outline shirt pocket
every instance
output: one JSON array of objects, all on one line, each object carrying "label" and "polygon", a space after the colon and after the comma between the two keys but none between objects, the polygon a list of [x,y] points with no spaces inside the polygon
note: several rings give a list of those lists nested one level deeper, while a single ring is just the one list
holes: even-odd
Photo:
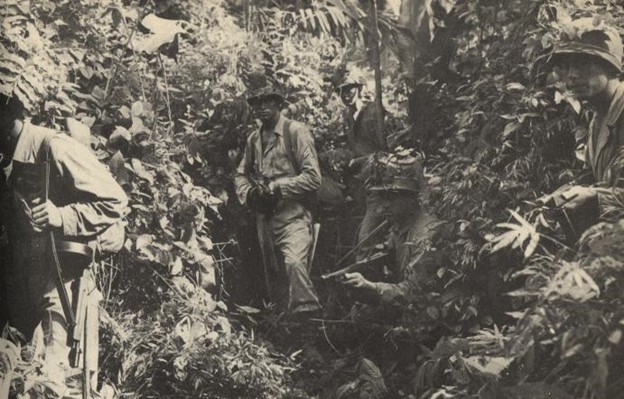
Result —
[{"label": "shirt pocket", "polygon": [[[283,137],[280,136],[276,142],[274,148],[267,155],[271,157],[271,166],[273,170],[275,177],[291,176],[295,175],[294,169],[292,165],[289,157],[287,153]],[[296,154],[292,154],[294,159],[295,155]]]}]

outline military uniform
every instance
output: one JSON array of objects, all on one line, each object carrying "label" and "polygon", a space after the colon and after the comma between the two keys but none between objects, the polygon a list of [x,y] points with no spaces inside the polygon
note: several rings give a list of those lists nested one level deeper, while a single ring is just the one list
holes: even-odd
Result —
[{"label": "military uniform", "polygon": [[[89,150],[69,136],[24,122],[10,166],[5,172],[7,189],[5,201],[8,207],[3,214],[2,222],[8,232],[8,248],[3,249],[3,306],[7,311],[8,322],[30,339],[37,325],[41,322],[46,346],[45,355],[46,360],[66,364],[69,351],[67,344],[67,325],[55,283],[55,267],[48,255],[49,234],[34,232],[29,220],[34,199],[42,200],[44,195],[46,150],[46,143],[49,143],[49,159],[51,164],[49,200],[59,208],[63,226],[55,232],[56,239],[80,242],[93,248],[99,246],[117,250],[123,245],[124,233],[120,220],[127,205],[127,196],[110,174]],[[99,294],[92,282],[88,290],[90,315],[87,321],[91,326],[92,335],[88,339],[93,344],[88,347],[89,369],[93,371],[97,369],[97,314]],[[64,269],[68,291],[74,278],[78,277],[70,264],[64,264]]]},{"label": "military uniform", "polygon": [[[363,103],[358,99],[353,105],[346,108],[343,114],[343,118],[348,147],[355,159],[371,156],[379,152],[387,151],[386,131],[377,132],[377,110],[374,103]],[[366,189],[367,172],[359,169],[355,176],[357,182],[351,182],[350,187],[357,202],[365,204],[365,212],[358,233],[358,243],[363,241],[368,235],[384,221],[384,217],[381,213],[383,202],[379,194]],[[379,242],[379,238],[384,236],[385,231],[379,231],[375,237],[370,237],[366,245],[362,245],[357,253],[357,258],[362,259],[370,253],[370,246]],[[353,84],[347,81],[346,85]]]},{"label": "military uniform", "polygon": [[[594,18],[580,18],[572,23],[575,29],[572,37],[562,40],[554,50],[553,61],[564,61],[568,58],[567,68],[576,63],[575,58],[570,61],[570,57],[584,57],[602,66],[606,77],[611,70],[610,81],[617,81],[613,94],[605,87],[602,93],[612,95],[608,108],[596,107],[590,124],[586,142],[585,163],[590,171],[596,188],[594,197],[585,203],[570,210],[568,219],[572,219],[572,229],[576,239],[582,230],[596,221],[596,217],[600,214],[604,215],[621,207],[624,196],[624,192],[621,188],[624,184],[622,173],[624,168],[624,83],[618,81],[616,76],[622,73],[622,59],[623,51],[621,38],[614,28],[604,25],[597,25]],[[573,199],[562,190],[560,194],[562,202]],[[597,103],[589,98],[590,105]],[[581,87],[578,83],[572,83]]]},{"label": "military uniform", "polygon": [[385,132],[378,132],[376,128],[377,113],[375,104],[371,102],[365,104],[358,101],[351,107],[347,107],[344,112],[343,117],[348,147],[356,158],[369,155],[382,151],[388,151]]},{"label": "military uniform", "polygon": [[592,171],[595,181],[605,188],[598,191],[598,204],[603,214],[610,207],[616,206],[624,197],[624,193],[618,187],[624,186],[624,142],[624,83],[619,83],[611,102],[610,106],[606,115],[595,115],[590,124],[585,156],[586,165]]},{"label": "military uniform", "polygon": [[[248,194],[254,184],[252,176],[272,183],[280,187],[281,196],[272,214],[257,214],[257,231],[262,252],[266,283],[271,299],[293,314],[316,311],[321,308],[309,275],[310,264],[309,260],[313,237],[312,212],[304,205],[306,198],[310,197],[320,186],[321,176],[312,134],[304,125],[280,116],[265,147],[262,146],[261,128],[250,135],[247,141],[244,155],[237,170],[235,182],[238,199],[243,204],[247,204]],[[288,121],[294,149],[293,161],[298,163],[297,167],[290,162],[284,139],[285,125]]]},{"label": "military uniform", "polygon": [[381,200],[382,216],[390,222],[388,239],[385,246],[392,256],[387,281],[371,282],[356,274],[351,275],[347,274],[346,284],[357,287],[368,287],[374,291],[383,303],[389,303],[399,299],[408,300],[414,295],[429,292],[435,283],[438,264],[438,254],[434,244],[434,237],[440,224],[438,220],[424,211],[420,206],[418,196],[423,184],[422,158],[411,150],[393,154],[381,153],[369,164],[371,185],[368,191],[379,194]]},{"label": "military uniform", "polygon": [[408,215],[400,221],[395,223],[391,226],[388,242],[388,248],[394,256],[390,269],[390,281],[374,283],[375,290],[383,302],[390,302],[402,298],[408,298],[411,294],[427,292],[431,289],[435,281],[437,268],[437,250],[434,246],[433,239],[439,224],[436,218],[418,209],[413,215]]}]

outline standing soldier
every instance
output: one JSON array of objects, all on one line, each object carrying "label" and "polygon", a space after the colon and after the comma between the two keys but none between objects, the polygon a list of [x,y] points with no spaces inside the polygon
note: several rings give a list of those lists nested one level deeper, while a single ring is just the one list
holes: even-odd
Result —
[{"label": "standing soldier", "polygon": [[261,123],[260,128],[249,136],[243,158],[238,168],[235,182],[237,194],[240,202],[255,211],[259,241],[263,257],[266,284],[271,299],[292,316],[301,317],[318,313],[321,308],[309,275],[310,259],[313,243],[313,231],[312,216],[309,204],[321,184],[321,176],[312,134],[305,125],[285,118],[280,112],[285,100],[280,94],[269,86],[259,90],[247,99]]},{"label": "standing soldier", "polygon": [[[365,203],[365,213],[358,234],[358,241],[359,249],[357,253],[357,258],[362,259],[370,252],[370,248],[378,241],[377,237],[383,236],[384,231],[378,231],[373,238],[368,236],[383,222],[384,218],[379,212],[381,201],[379,193],[366,189],[367,174],[365,166],[374,154],[388,150],[386,131],[377,131],[377,110],[374,103],[370,102],[366,103],[362,102],[361,93],[363,85],[360,81],[348,76],[335,88],[346,108],[343,117],[348,149],[352,152],[353,158],[349,163],[350,177],[355,177],[356,182],[351,181],[350,187],[357,203]],[[367,242],[364,246],[364,238]]]},{"label": "standing soldier", "polygon": [[355,159],[367,156],[380,151],[388,151],[386,133],[382,131],[378,132],[376,128],[377,113],[374,102],[363,103],[361,95],[361,91],[363,87],[363,83],[348,76],[335,88],[346,108],[344,111],[343,118],[348,147],[352,152]]},{"label": "standing soldier", "polygon": [[622,203],[624,195],[621,189],[617,188],[622,186],[624,158],[624,84],[619,80],[622,70],[622,42],[617,30],[603,24],[597,26],[592,18],[583,18],[573,22],[575,29],[575,36],[561,41],[554,51],[553,62],[562,70],[566,84],[576,98],[586,102],[594,112],[589,128],[585,154],[585,163],[591,171],[594,183],[602,187],[592,186],[588,187],[579,185],[565,186],[549,197],[566,212],[567,228],[570,238],[578,238],[584,229],[597,221],[598,216]]},{"label": "standing soldier", "polygon": [[[70,361],[70,342],[75,331],[87,331],[76,338],[83,340],[84,348],[78,350],[87,354],[78,360],[83,366],[86,387],[89,379],[95,380],[97,368],[98,293],[88,268],[92,261],[94,250],[117,251],[124,245],[124,231],[121,219],[127,205],[127,196],[108,171],[87,148],[69,136],[49,129],[33,125],[23,119],[23,105],[17,98],[0,95],[0,149],[4,169],[3,180],[6,209],[2,212],[2,223],[7,232],[7,245],[2,250],[2,308],[5,312],[3,321],[18,329],[27,339],[31,339],[36,327],[41,324],[45,344],[44,361],[50,375],[62,381],[69,366],[76,367],[79,353],[74,353],[74,360]],[[77,306],[85,311],[79,315],[75,307]]]},{"label": "standing soldier", "polygon": [[427,293],[435,283],[438,264],[438,256],[432,240],[440,222],[423,210],[418,197],[423,185],[422,166],[418,157],[383,154],[375,165],[375,173],[378,177],[377,184],[369,189],[380,195],[382,216],[390,222],[390,233],[384,249],[391,254],[389,281],[371,282],[358,272],[346,273],[343,283],[348,286],[375,293],[383,303],[390,303],[396,300],[404,300],[415,294]]}]

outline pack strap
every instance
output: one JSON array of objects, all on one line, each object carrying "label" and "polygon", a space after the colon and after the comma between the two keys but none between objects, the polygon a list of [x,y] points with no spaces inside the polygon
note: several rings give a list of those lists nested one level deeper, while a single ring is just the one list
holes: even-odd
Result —
[{"label": "pack strap", "polygon": [[284,133],[283,137],[286,155],[289,161],[295,170],[295,172],[297,175],[301,173],[301,169],[299,164],[295,160],[294,153],[295,155],[294,141],[292,137],[292,133],[290,128],[292,120],[286,119],[284,123]]},{"label": "pack strap", "polygon": [[[295,160],[295,149],[293,143],[292,133],[290,129],[292,120],[285,118],[283,139],[285,148],[286,155],[290,163],[293,167],[297,175],[301,173],[301,169],[299,164]],[[255,164],[255,148],[254,151],[251,151],[250,158],[251,168],[253,168]],[[264,150],[262,144],[261,129],[259,137],[261,150],[261,157]]]}]

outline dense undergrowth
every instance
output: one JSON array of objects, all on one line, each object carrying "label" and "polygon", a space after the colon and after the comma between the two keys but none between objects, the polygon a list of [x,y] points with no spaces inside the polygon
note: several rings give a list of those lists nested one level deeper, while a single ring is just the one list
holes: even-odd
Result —
[{"label": "dense undergrowth", "polygon": [[[93,149],[130,195],[126,250],[102,262],[97,270],[105,313],[102,319],[101,378],[123,397],[278,398],[282,397],[545,398],[616,398],[621,390],[621,323],[622,226],[617,210],[575,243],[568,243],[536,199],[581,174],[581,165],[574,153],[588,123],[587,111],[571,98],[545,65],[554,41],[574,17],[593,15],[618,23],[624,15],[615,1],[506,0],[416,1],[430,42],[417,44],[416,69],[405,82],[391,44],[395,18],[384,16],[384,102],[393,115],[390,125],[397,145],[416,146],[426,153],[427,190],[422,200],[446,224],[435,245],[444,249],[438,274],[440,288],[380,317],[338,286],[319,285],[329,319],[302,327],[284,325],[269,312],[257,310],[258,298],[241,295],[252,285],[244,286],[251,259],[229,241],[246,229],[247,214],[235,202],[231,182],[244,138],[254,125],[242,96],[264,74],[281,85],[292,105],[287,112],[313,127],[325,172],[340,180],[345,162],[339,117],[340,107],[330,83],[346,60],[365,77],[371,76],[362,42],[366,34],[363,8],[353,1],[325,1],[310,7],[306,2],[186,1],[82,1],[10,0],[0,10],[2,25],[1,91],[20,96],[37,122],[68,131]],[[58,397],[58,389],[40,376],[30,346],[22,350],[3,340],[15,371],[12,390],[23,397]],[[325,213],[323,246],[316,268],[325,270],[353,244],[354,215],[347,208]]]}]

